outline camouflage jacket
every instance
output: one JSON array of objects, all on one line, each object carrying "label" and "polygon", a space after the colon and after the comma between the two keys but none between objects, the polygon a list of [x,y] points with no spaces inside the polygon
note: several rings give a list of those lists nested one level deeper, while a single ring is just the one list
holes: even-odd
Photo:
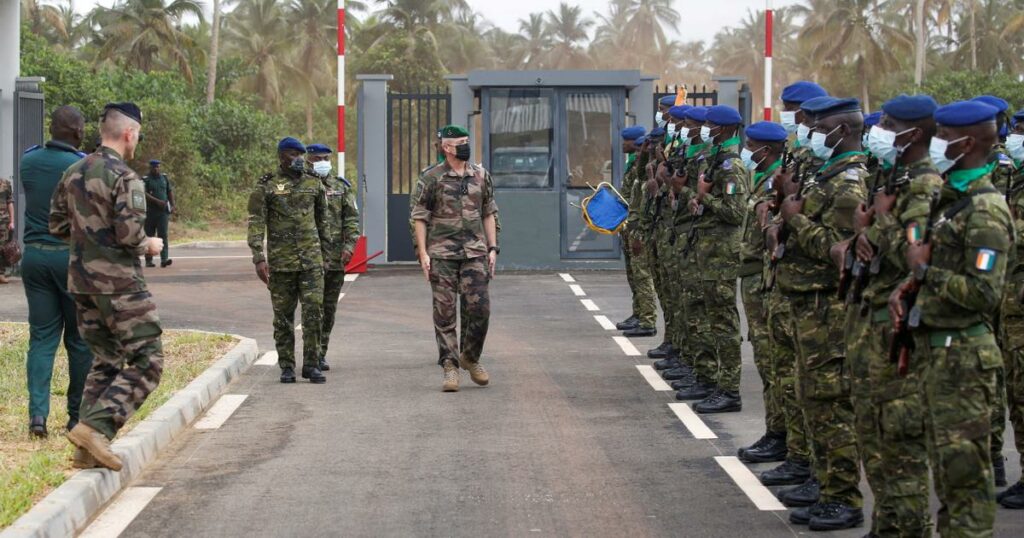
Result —
[{"label": "camouflage jacket", "polygon": [[11,216],[8,212],[8,204],[13,201],[13,190],[11,181],[5,178],[0,178],[0,222],[7,224]]},{"label": "camouflage jacket", "polygon": [[697,195],[697,181],[706,171],[710,163],[707,158],[709,147],[705,144],[691,144],[683,149],[682,160],[679,164],[683,168],[686,180],[676,195],[677,201],[673,219],[677,234],[685,237],[694,218],[689,209],[689,202]]},{"label": "camouflage jacket", "polygon": [[481,166],[468,163],[464,177],[458,174],[445,163],[429,169],[421,177],[419,191],[411,213],[411,219],[425,222],[427,226],[427,253],[431,258],[452,260],[470,259],[487,255],[488,247],[483,224],[484,218],[492,215],[497,217],[498,209],[495,199],[490,174]]},{"label": "camouflage jacket", "polygon": [[[248,204],[249,217],[247,242],[252,252],[253,264],[267,261],[271,272],[294,272],[323,267],[325,257],[323,251],[330,242],[331,234],[327,206],[326,189],[319,178],[305,173],[299,174],[289,171],[280,170],[263,176],[255,183],[250,194]],[[268,244],[264,253],[264,238]]]},{"label": "camouflage jacket", "polygon": [[115,150],[101,146],[96,152],[71,165],[65,172],[53,195],[49,223],[50,234],[70,242],[68,291],[77,294],[129,294],[147,290],[140,259],[145,250],[146,236],[144,230],[146,203],[144,183]]},{"label": "camouflage jacket", "polygon": [[744,277],[762,274],[765,256],[765,236],[757,217],[756,208],[762,202],[771,202],[776,196],[773,186],[773,177],[775,173],[781,166],[783,162],[781,158],[762,171],[753,172],[752,180],[751,193],[748,199],[744,224],[743,241],[740,252],[740,267],[739,276]]},{"label": "camouflage jacket", "polygon": [[629,211],[627,218],[627,226],[635,238],[642,239],[646,238],[649,232],[644,225],[644,213],[647,208],[647,200],[646,183],[649,179],[647,169],[652,157],[646,152],[640,155],[634,165],[633,176],[630,181],[630,189],[622,194],[628,199]]},{"label": "camouflage jacket", "polygon": [[778,262],[776,281],[782,291],[789,293],[801,293],[834,290],[838,283],[839,271],[832,263],[830,254],[831,246],[853,235],[854,213],[857,207],[867,199],[866,179],[868,174],[865,167],[866,155],[862,152],[856,151],[842,154],[832,158],[819,169],[813,178],[805,182],[802,192],[804,201],[802,212],[792,217],[785,225],[791,230],[785,245],[785,257]]},{"label": "camouflage jacket", "polygon": [[1004,143],[1000,142],[995,145],[991,151],[989,159],[990,163],[994,163],[991,180],[993,184],[1004,196],[1011,187],[1015,170],[1014,162],[1007,151]]},{"label": "camouflage jacket", "polygon": [[[1007,195],[1007,201],[1011,215],[1014,219],[1015,229],[1018,235],[1015,244],[1014,255],[1008,262],[1006,287],[1000,312],[1002,317],[1024,317],[1024,306],[1019,299],[1024,288],[1024,241],[1020,241],[1019,235],[1024,228],[1024,163],[1015,163],[1016,167],[1011,188]],[[1016,349],[1024,345],[1024,334],[1009,334],[1009,349]]]},{"label": "camouflage jacket", "polygon": [[333,176],[329,176],[321,180],[325,189],[327,198],[326,217],[329,222],[328,231],[328,239],[323,244],[324,268],[329,271],[344,271],[343,256],[344,252],[353,253],[359,234],[359,213],[355,196],[348,181],[343,178]]}]

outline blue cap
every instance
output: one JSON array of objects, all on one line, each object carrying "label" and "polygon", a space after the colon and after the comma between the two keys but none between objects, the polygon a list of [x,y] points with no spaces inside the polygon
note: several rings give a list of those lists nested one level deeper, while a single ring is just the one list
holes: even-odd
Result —
[{"label": "blue cap", "polygon": [[1022,109],[1014,114],[1013,116],[1013,120],[1015,127],[1018,122],[1020,122],[1024,121],[1024,109]]},{"label": "blue cap", "polygon": [[639,137],[644,135],[646,131],[644,127],[639,125],[623,128],[620,135],[624,141],[633,140]]},{"label": "blue cap", "polygon": [[708,108],[706,116],[706,121],[718,125],[733,125],[742,123],[742,117],[736,109],[726,105],[715,105]]},{"label": "blue cap", "polygon": [[998,109],[981,101],[973,100],[969,101],[959,101],[938,108],[934,114],[935,121],[939,124],[953,127],[968,126],[993,121],[998,113]]},{"label": "blue cap", "polygon": [[812,110],[820,104],[828,101],[832,99],[832,97],[826,95],[812,98],[806,101],[802,102],[800,106],[801,110],[808,114],[812,114]]},{"label": "blue cap", "polygon": [[155,166],[161,164],[161,161],[157,159],[153,159],[149,161],[149,165],[151,166]]},{"label": "blue cap", "polygon": [[745,134],[748,139],[766,142],[778,142],[787,140],[788,133],[785,128],[781,125],[777,123],[768,121],[761,121],[750,126],[745,129]]},{"label": "blue cap", "polygon": [[298,140],[292,137],[285,137],[279,142],[278,147],[279,152],[287,150],[297,150],[305,154],[306,150],[304,145]]},{"label": "blue cap", "polygon": [[937,102],[930,96],[926,95],[919,95],[911,96],[902,94],[884,103],[882,109],[887,115],[898,120],[907,121],[914,121],[926,118],[931,117],[939,106]]},{"label": "blue cap", "polygon": [[327,146],[323,144],[311,144],[305,147],[308,154],[315,154],[319,155],[326,154],[331,154],[332,150]]},{"label": "blue cap", "polygon": [[839,114],[857,112],[861,112],[859,99],[852,98],[822,97],[810,100],[802,104],[801,108],[819,119]]},{"label": "blue cap", "polygon": [[705,122],[707,118],[706,117],[708,107],[702,106],[699,106],[688,109],[684,114],[684,119],[687,119],[701,123]]},{"label": "blue cap", "polygon": [[980,95],[970,100],[984,103],[997,109],[998,112],[1004,112],[1009,109],[1009,105],[1007,101],[999,97],[988,95]]},{"label": "blue cap", "polygon": [[877,111],[870,114],[865,114],[863,119],[864,127],[870,127],[876,125],[879,123],[882,115],[882,111]]},{"label": "blue cap", "polygon": [[806,81],[798,81],[784,88],[780,99],[784,102],[802,103],[813,98],[818,97],[828,96],[827,91],[822,87],[814,82]]},{"label": "blue cap", "polygon": [[660,127],[654,127],[656,128],[652,129],[648,135],[648,137],[661,137],[665,135],[666,134],[666,130],[664,128]]},{"label": "blue cap", "polygon": [[675,95],[668,95],[663,97],[659,101],[659,105],[666,106],[670,107],[674,106],[676,97]]},{"label": "blue cap", "polygon": [[646,140],[648,136],[644,135],[639,137],[634,140],[634,145],[638,146],[642,145]]},{"label": "blue cap", "polygon": [[677,120],[685,119],[685,111],[693,107],[689,105],[680,105],[671,107],[668,112],[671,117]]}]

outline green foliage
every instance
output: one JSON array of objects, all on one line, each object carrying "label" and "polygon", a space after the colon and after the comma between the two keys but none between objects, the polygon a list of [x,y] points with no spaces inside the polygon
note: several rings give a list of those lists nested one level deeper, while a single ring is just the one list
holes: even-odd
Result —
[{"label": "green foliage", "polygon": [[[382,37],[368,50],[353,59],[352,64],[355,73],[393,74],[395,78],[390,86],[396,91],[415,91],[424,86],[443,86],[444,76],[447,72],[441,61],[436,45],[419,34],[413,34],[402,32],[392,32]],[[416,61],[409,60],[416,57]]]},{"label": "green foliage", "polygon": [[[941,103],[947,103],[959,100],[969,99],[975,96],[984,94],[995,95],[1007,100],[1011,104],[1010,113],[1024,108],[1024,84],[1014,75],[1007,73],[997,73],[990,75],[981,76],[977,73],[966,71],[951,71],[933,75],[925,80],[919,93],[929,94]],[[912,92],[913,88],[909,87],[903,91]]]}]

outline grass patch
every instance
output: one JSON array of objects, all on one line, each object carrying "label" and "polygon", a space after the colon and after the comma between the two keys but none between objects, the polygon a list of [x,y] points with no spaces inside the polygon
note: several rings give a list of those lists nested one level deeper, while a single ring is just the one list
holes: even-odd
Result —
[{"label": "grass patch", "polygon": [[247,228],[243,217],[240,221],[175,220],[170,223],[169,232],[169,237],[172,246],[187,243],[199,241],[232,241],[245,240],[247,236]]},{"label": "grass patch", "polygon": [[[75,472],[71,465],[72,446],[63,436],[68,417],[66,411],[66,392],[68,380],[67,359],[64,348],[60,348],[54,366],[48,427],[50,434],[47,439],[38,440],[28,436],[28,398],[26,384],[25,362],[28,346],[28,325],[20,323],[0,323],[0,530],[9,526],[41,499]],[[165,361],[161,383],[121,432],[127,432],[200,374],[211,364],[236,344],[236,339],[232,336],[182,331],[164,331],[163,338]]]}]

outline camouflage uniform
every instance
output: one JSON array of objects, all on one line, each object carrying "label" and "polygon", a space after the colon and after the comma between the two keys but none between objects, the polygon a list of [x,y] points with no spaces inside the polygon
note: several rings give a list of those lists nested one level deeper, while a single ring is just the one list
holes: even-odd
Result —
[{"label": "camouflage uniform", "polygon": [[[433,317],[439,353],[438,365],[443,366],[448,362],[465,367],[479,362],[488,329],[490,310],[488,287],[490,276],[488,264],[488,246],[483,224],[484,218],[498,213],[490,175],[480,166],[467,163],[466,174],[462,177],[446,163],[430,169],[420,179],[419,192],[410,218],[423,221],[427,224],[427,252],[431,259],[430,280],[433,293]],[[456,299],[458,295],[462,317],[461,341],[456,328]]]},{"label": "camouflage uniform", "polygon": [[69,167],[53,195],[49,225],[51,234],[70,243],[68,290],[75,298],[78,330],[95,356],[87,377],[79,416],[80,421],[111,439],[159,384],[163,366],[160,320],[143,276],[139,257],[146,251],[144,228],[146,210],[145,185],[114,150],[101,146],[97,151]]},{"label": "camouflage uniform", "polygon": [[678,349],[686,351],[685,362],[693,367],[699,383],[714,384],[717,367],[715,357],[715,347],[696,335],[706,334],[710,329],[701,277],[701,265],[689,237],[695,231],[696,217],[690,212],[689,203],[696,196],[698,179],[708,168],[707,152],[709,148],[706,144],[691,144],[686,147],[681,165],[685,169],[686,183],[677,196],[677,206],[673,218],[677,239],[671,255],[679,260],[679,273],[676,286],[678,301],[676,315],[681,318],[680,340]]},{"label": "camouflage uniform", "polygon": [[627,196],[630,208],[627,218],[627,229],[631,241],[640,241],[642,251],[636,255],[631,254],[630,261],[634,278],[643,283],[645,308],[641,312],[637,312],[641,327],[655,327],[657,319],[655,300],[661,298],[657,292],[659,284],[656,271],[654,254],[652,246],[649,207],[651,203],[646,190],[647,174],[647,165],[651,162],[648,155],[642,155],[637,162],[637,175]]},{"label": "camouflage uniform", "polygon": [[327,198],[326,217],[329,222],[329,235],[323,246],[324,264],[324,294],[322,310],[323,321],[321,335],[320,358],[325,359],[331,333],[334,326],[335,316],[345,276],[345,267],[343,260],[345,253],[353,254],[359,234],[359,212],[354,194],[351,190],[351,184],[344,178],[329,176],[321,180],[325,189]]},{"label": "camouflage uniform", "polygon": [[[897,197],[891,213],[879,214],[863,233],[876,248],[879,270],[863,285],[855,282],[848,301],[846,343],[860,454],[869,485],[875,497],[871,532],[878,536],[931,536],[928,496],[929,471],[924,430],[924,397],[920,390],[923,365],[915,363],[905,377],[898,376],[897,365],[890,361],[889,344],[892,331],[887,304],[890,294],[909,271],[905,261],[906,239],[905,228],[913,223],[924,227],[928,217],[933,195],[941,189],[942,179],[932,167],[930,159],[926,157],[919,161],[898,167],[893,176]],[[880,183],[875,188],[880,191],[886,187]],[[862,269],[870,275],[870,265]]]},{"label": "camouflage uniform", "polygon": [[[992,185],[990,175],[985,174],[968,183],[963,194],[947,185],[937,209],[932,211],[931,260],[915,304],[920,310],[921,328],[914,333],[915,349],[913,359],[923,365],[927,441],[935,489],[941,504],[936,530],[943,536],[991,536],[995,518],[994,489],[990,448],[991,416],[996,384],[996,371],[1002,367],[1003,359],[992,331],[995,312],[1003,296],[1005,278],[1015,233],[1013,221],[1004,199]],[[952,172],[977,172],[985,169]]]},{"label": "camouflage uniform", "polygon": [[[632,314],[638,318],[641,326],[648,327],[654,327],[656,323],[656,311],[654,283],[648,267],[640,254],[639,258],[633,255],[631,247],[631,235],[635,231],[628,225],[621,233],[627,273],[627,278],[632,294]],[[631,208],[632,214],[634,188],[643,183],[648,156],[644,153],[638,156],[636,160],[632,162],[623,179],[621,192],[626,199]]]},{"label": "camouflage uniform", "polygon": [[866,200],[866,155],[858,150],[831,158],[803,188],[803,212],[792,217],[786,225],[791,231],[785,246],[785,256],[778,264],[777,283],[789,303],[791,331],[795,344],[797,382],[796,393],[799,404],[803,407],[814,457],[814,471],[821,484],[821,503],[838,502],[854,508],[862,507],[862,497],[859,488],[859,465],[852,405],[850,399],[850,381],[845,362],[844,327],[844,304],[835,297],[838,272],[831,262],[830,251],[832,245],[852,235],[854,209]]},{"label": "camouflage uniform", "polygon": [[[991,446],[993,462],[1003,459],[1002,450],[1004,443],[1006,425],[1008,396],[1007,377],[1007,365],[997,371],[996,403],[993,407]],[[1016,168],[1003,143],[999,143],[993,148],[990,158],[990,163],[994,163],[995,167],[992,172],[992,180],[995,187],[1006,196],[1007,202],[1010,203]],[[996,335],[1003,333],[999,324],[1004,316],[997,316]],[[1012,271],[1007,276],[1012,276]]]},{"label": "camouflage uniform", "polygon": [[[1010,421],[1013,426],[1015,446],[1024,469],[1024,310],[1020,298],[1024,292],[1024,244],[1017,238],[1015,256],[1008,265],[1006,286],[1000,311],[998,338],[1005,364],[1005,392]],[[1020,163],[1007,197],[1009,206],[1018,234],[1024,229],[1024,163]],[[997,437],[994,430],[992,454],[1001,454],[1002,442],[1001,436]],[[996,412],[995,421],[1005,421],[1004,413]],[[1019,481],[1024,486],[1024,475]],[[999,425],[1000,429],[1005,429],[1004,423]]]},{"label": "camouflage uniform", "polygon": [[[8,179],[0,178],[0,246],[2,246],[11,240],[9,226],[11,221],[15,216],[8,214],[8,205],[13,199],[13,195],[12,184]],[[6,261],[0,255],[0,277],[6,268]]]},{"label": "camouflage uniform", "polygon": [[[275,173],[263,175],[255,184],[249,196],[248,244],[252,252],[253,263],[267,262],[270,270],[269,287],[274,314],[274,339],[279,358],[278,364],[282,368],[295,368],[295,331],[294,326],[295,308],[299,302],[302,306],[303,366],[318,367],[321,352],[322,312],[324,293],[324,249],[331,239],[325,187],[318,177],[303,173],[280,169]],[[263,245],[265,236],[267,241],[267,253]]]},{"label": "camouflage uniform", "polygon": [[739,321],[736,299],[736,282],[738,277],[744,218],[750,191],[750,174],[738,154],[739,137],[737,136],[715,147],[709,154],[710,167],[704,174],[706,180],[712,183],[710,192],[702,198],[703,214],[696,217],[694,227],[697,231],[692,248],[698,262],[705,305],[705,316],[710,329],[694,335],[704,346],[714,350],[716,371],[714,382],[721,390],[739,393],[741,366]]}]

